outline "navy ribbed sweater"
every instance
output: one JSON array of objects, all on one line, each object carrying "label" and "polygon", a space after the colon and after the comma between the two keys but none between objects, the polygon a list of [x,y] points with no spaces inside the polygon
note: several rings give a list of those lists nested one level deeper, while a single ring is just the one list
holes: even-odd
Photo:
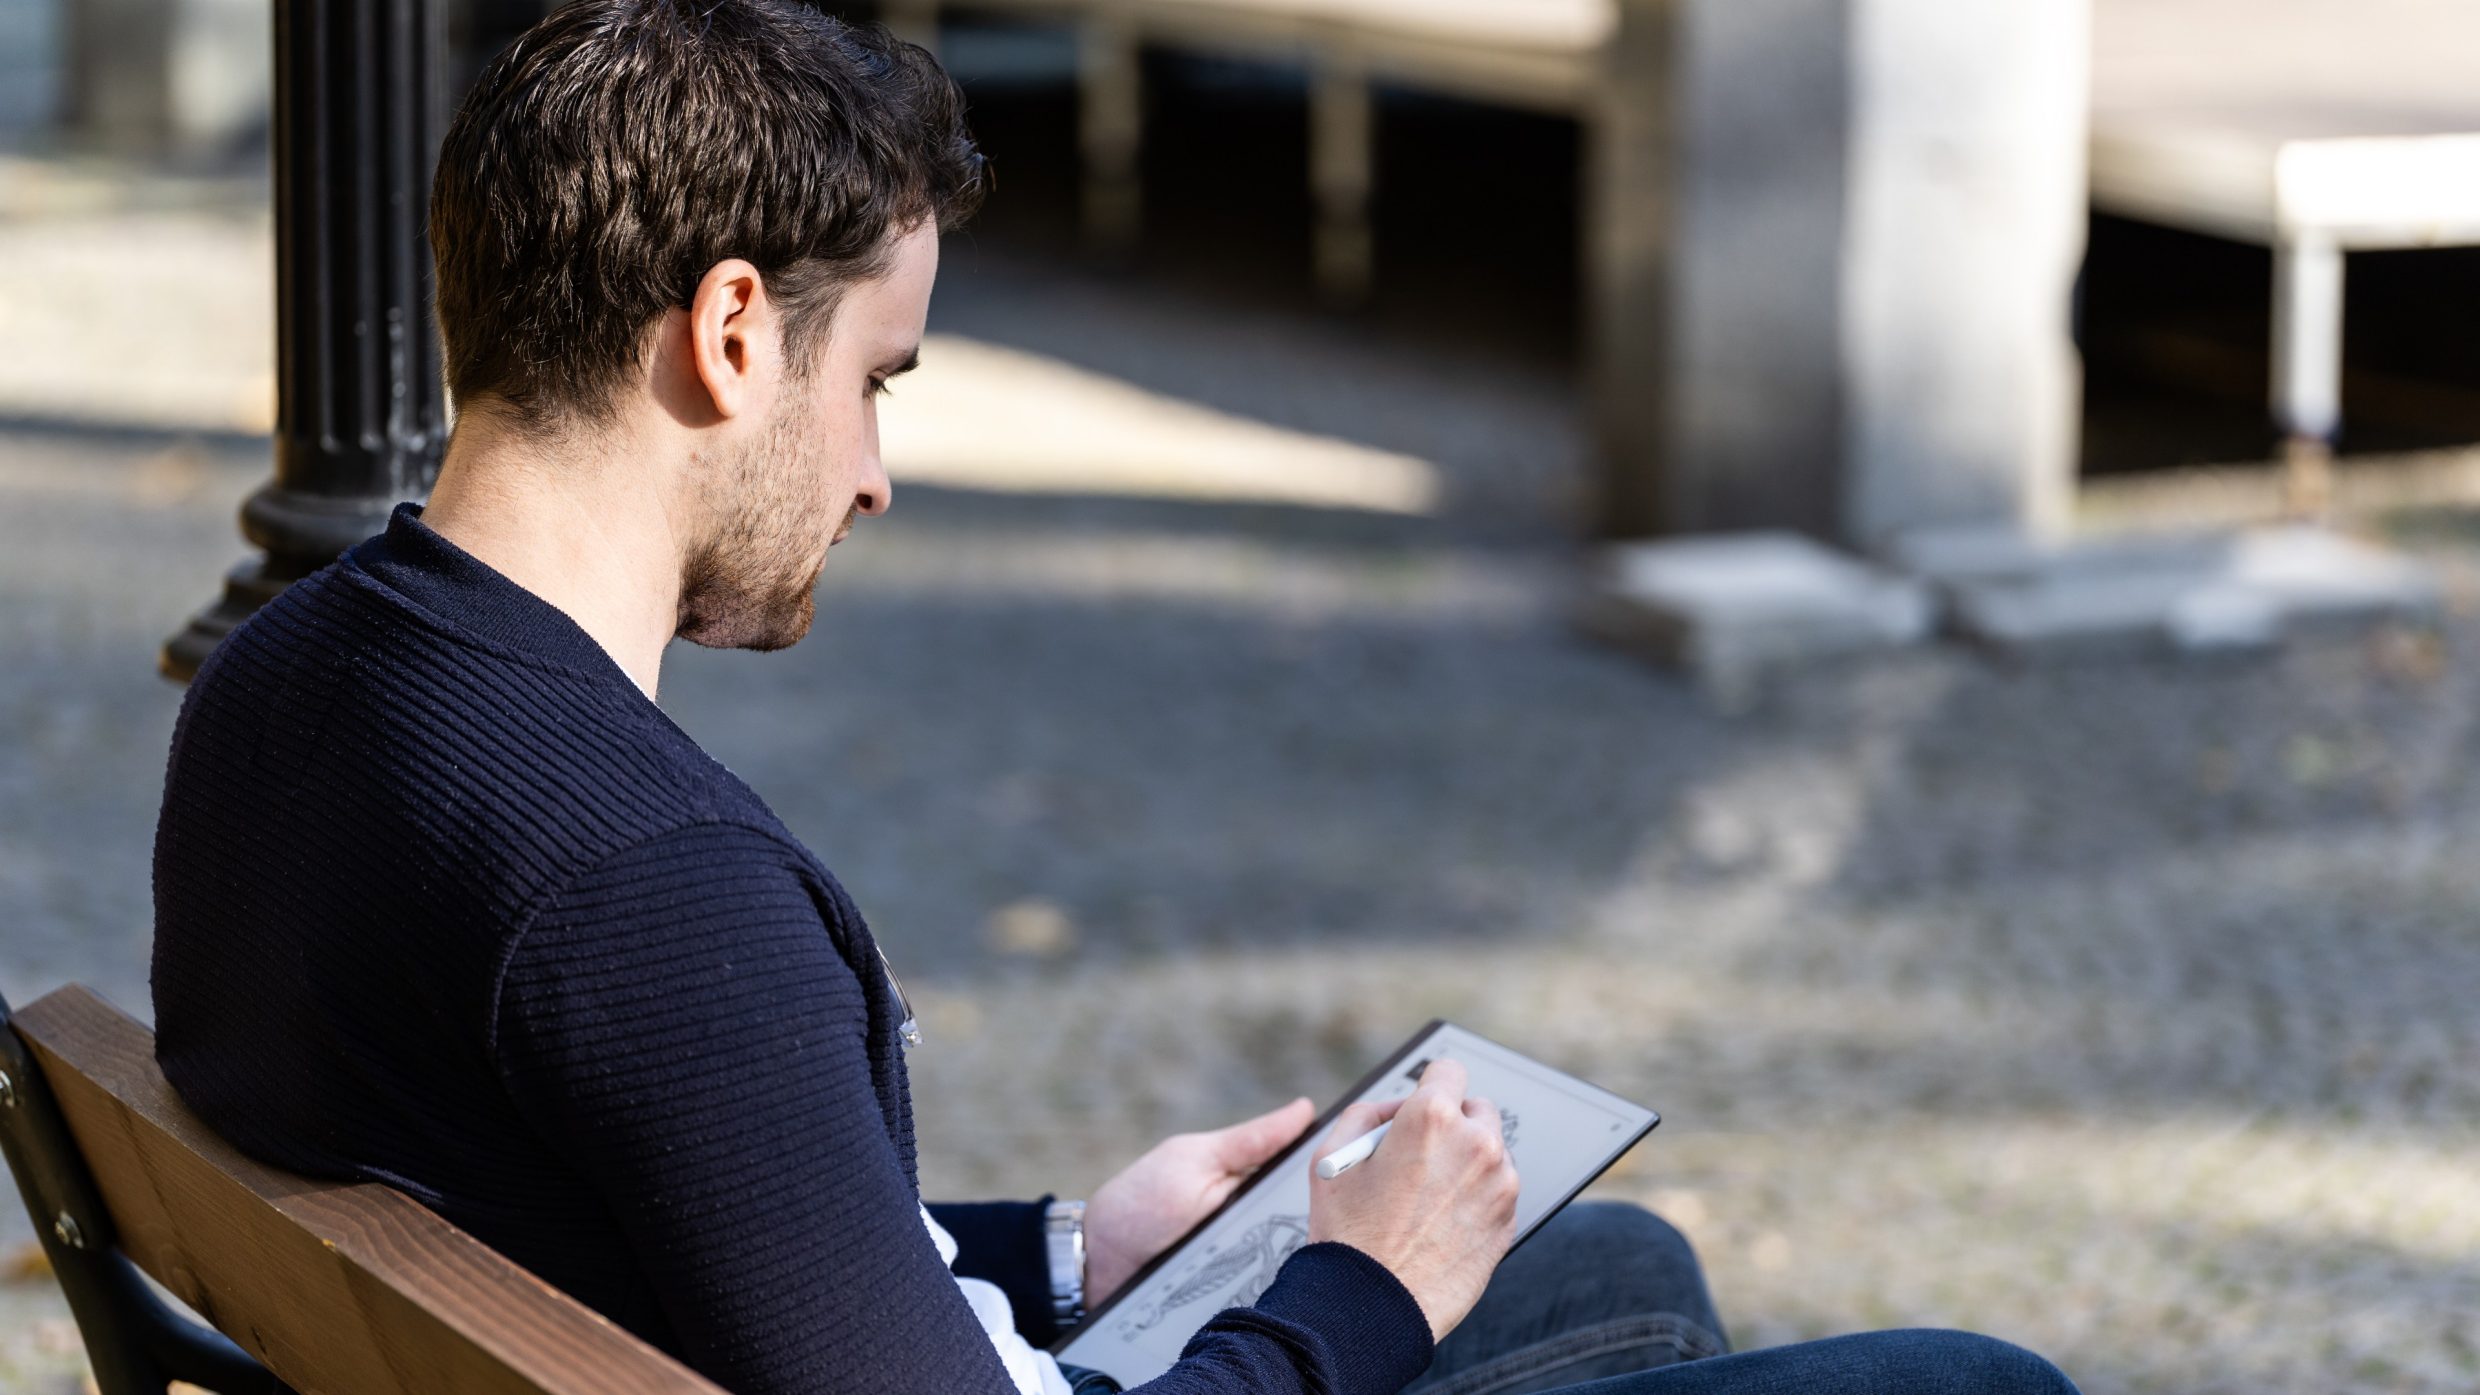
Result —
[{"label": "navy ribbed sweater", "polygon": [[[895,1005],[869,929],[833,876],[733,773],[707,755],[565,614],[447,542],[403,504],[385,531],[283,592],[225,639],[189,686],[175,730],[155,851],[153,993],[159,1061],[180,1096],[245,1153],[310,1176],[385,1181],[727,1388],[752,1395],[875,1393],[1005,1395],[1010,1382],[918,1217],[914,1132]],[[1351,1246],[1304,1247],[1255,1305],[1219,1315],[1146,1395],[1387,1395],[1426,1367],[1433,1345],[1417,1303],[1383,1266]],[[1031,1341],[1051,1338],[1037,1202],[932,1207],[961,1245],[955,1271],[1000,1284]]]}]

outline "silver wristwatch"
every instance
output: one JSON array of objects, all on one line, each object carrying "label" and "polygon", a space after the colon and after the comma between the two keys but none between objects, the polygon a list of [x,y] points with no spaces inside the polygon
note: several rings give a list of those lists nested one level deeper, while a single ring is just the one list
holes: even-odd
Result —
[{"label": "silver wristwatch", "polygon": [[1085,1248],[1084,1219],[1086,1204],[1083,1200],[1053,1200],[1047,1204],[1044,1216],[1045,1236],[1054,1318],[1061,1329],[1071,1326],[1083,1318],[1085,1285]]}]

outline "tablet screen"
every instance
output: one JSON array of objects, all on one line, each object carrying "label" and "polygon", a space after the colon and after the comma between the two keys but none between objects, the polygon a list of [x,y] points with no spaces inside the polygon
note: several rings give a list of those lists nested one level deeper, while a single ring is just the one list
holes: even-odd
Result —
[{"label": "tablet screen", "polygon": [[1520,1179],[1515,1231],[1520,1242],[1656,1125],[1658,1114],[1450,1023],[1433,1021],[1362,1081],[1199,1227],[1134,1277],[1052,1349],[1060,1360],[1102,1370],[1130,1388],[1169,1370],[1194,1332],[1224,1308],[1250,1305],[1271,1284],[1285,1259],[1308,1241],[1310,1150],[1323,1150],[1334,1116],[1352,1102],[1393,1100],[1411,1094],[1422,1068],[1433,1058],[1453,1058],[1469,1071],[1469,1093],[1487,1098],[1500,1110],[1509,1150]]}]

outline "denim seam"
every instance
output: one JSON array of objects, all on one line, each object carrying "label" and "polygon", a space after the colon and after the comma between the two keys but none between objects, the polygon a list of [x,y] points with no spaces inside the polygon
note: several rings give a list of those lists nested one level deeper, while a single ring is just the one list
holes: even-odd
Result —
[{"label": "denim seam", "polygon": [[1677,1361],[1692,1361],[1722,1353],[1721,1340],[1697,1323],[1671,1313],[1624,1317],[1577,1329],[1502,1355],[1429,1386],[1418,1388],[1418,1395],[1490,1395],[1558,1367],[1641,1344],[1667,1344],[1678,1354]]}]

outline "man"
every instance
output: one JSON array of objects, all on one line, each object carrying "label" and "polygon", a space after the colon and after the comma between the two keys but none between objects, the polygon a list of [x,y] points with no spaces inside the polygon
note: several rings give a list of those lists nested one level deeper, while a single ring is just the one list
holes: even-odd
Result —
[{"label": "man", "polygon": [[[1100,1301],[1309,1124],[1306,1099],[1222,1131],[1169,1139],[1098,1189],[1078,1222],[1072,1203],[921,1204],[903,1051],[910,1015],[869,929],[827,868],[653,702],[668,642],[775,650],[803,637],[829,548],[889,504],[872,397],[916,359],[943,229],[969,213],[983,181],[956,90],[922,51],[785,0],[579,0],[532,29],[486,70],[444,142],[430,210],[441,332],[458,425],[432,496],[241,625],[199,671],[176,729],[157,846],[154,993],[162,1068],[200,1115],[250,1153],[307,1174],[386,1181],[734,1392],[1066,1392],[1079,1379],[1039,1349],[1080,1306]],[[1723,1343],[1690,1255],[1667,1227],[1633,1208],[1575,1208],[1496,1283],[1517,1191],[1493,1110],[1444,1062],[1400,1105],[1348,1112],[1338,1136],[1394,1119],[1371,1161],[1315,1188],[1307,1238],[1252,1304],[1214,1317],[1153,1395],[1387,1395],[1418,1379],[1477,1395],[1718,1353]],[[1976,1363],[2048,1391],[2038,1360],[1978,1339],[1916,1336],[1913,1356],[1880,1346],[1875,1372]],[[1457,1330],[1490,1288],[1489,1320]],[[1783,1380],[1779,1359],[1739,1379]]]}]

